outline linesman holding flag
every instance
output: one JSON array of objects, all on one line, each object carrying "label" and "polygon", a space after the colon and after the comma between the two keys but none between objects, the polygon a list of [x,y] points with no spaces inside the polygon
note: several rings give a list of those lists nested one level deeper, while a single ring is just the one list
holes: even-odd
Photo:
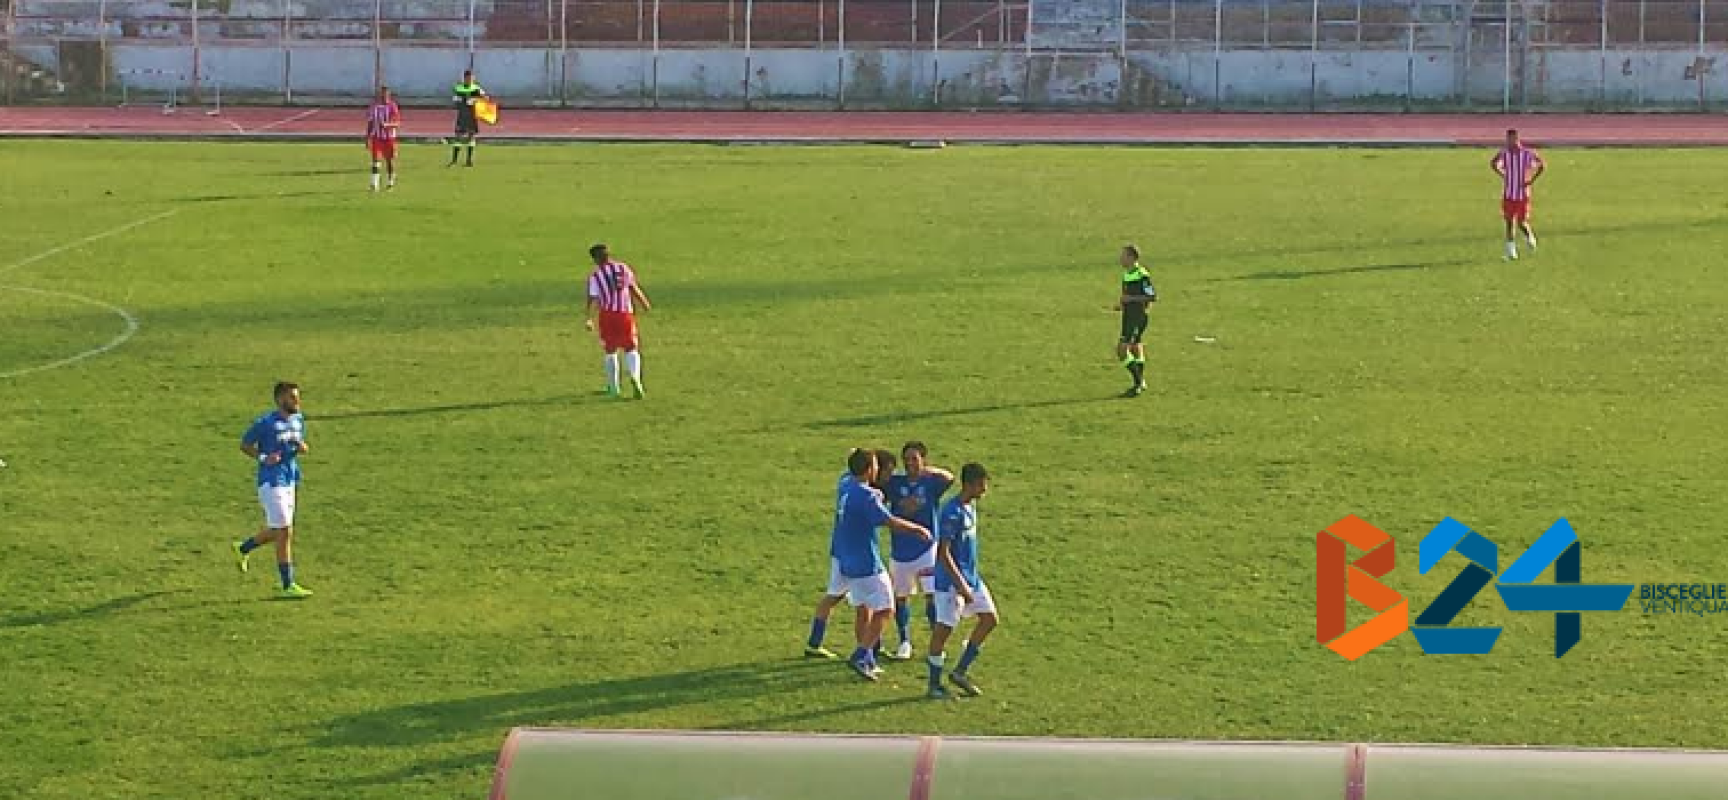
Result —
[{"label": "linesman holding flag", "polygon": [[474,149],[479,128],[479,122],[477,105],[489,97],[485,91],[474,79],[473,70],[463,72],[462,82],[454,84],[452,102],[457,111],[451,160],[446,167],[454,167],[462,150],[466,146],[466,167],[473,167]]}]

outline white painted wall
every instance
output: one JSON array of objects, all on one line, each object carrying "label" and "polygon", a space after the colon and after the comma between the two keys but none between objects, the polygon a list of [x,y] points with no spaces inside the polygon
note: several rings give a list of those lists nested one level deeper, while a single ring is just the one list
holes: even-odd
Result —
[{"label": "white painted wall", "polygon": [[[1131,53],[1126,67],[1111,55],[1028,55],[1022,51],[894,49],[859,50],[763,48],[746,55],[742,48],[648,50],[632,48],[581,49],[493,48],[473,53],[473,65],[487,90],[514,103],[568,101],[574,104],[691,105],[732,108],[751,102],[834,105],[843,92],[847,105],[928,108],[940,83],[943,105],[982,106],[1024,104],[1111,107],[1308,107],[1312,91],[1320,107],[1371,101],[1394,107],[1406,96],[1422,101],[1454,101],[1467,91],[1476,105],[1499,105],[1505,68],[1499,52],[1476,53],[1467,66],[1460,51],[1309,52],[1300,50],[1140,50]],[[379,56],[367,42],[295,46],[288,53],[275,46],[204,46],[198,55],[206,83],[219,82],[227,93],[279,98],[288,88],[295,96],[365,98],[379,79],[408,99],[443,99],[471,58],[461,47],[388,47]],[[1695,106],[1701,81],[1687,75],[1698,53],[1678,50],[1608,51],[1606,55],[1594,50],[1536,50],[1525,61],[1525,86],[1532,106],[1593,104]],[[186,45],[116,44],[109,48],[115,70],[154,70],[190,75],[193,53]],[[1707,53],[1719,66],[1704,78],[1705,100],[1728,105],[1728,52],[1720,48]],[[13,51],[52,70],[58,59],[53,44],[15,44]],[[132,87],[161,91],[178,80],[168,74],[125,76]],[[1524,96],[1515,82],[1513,103]]]}]

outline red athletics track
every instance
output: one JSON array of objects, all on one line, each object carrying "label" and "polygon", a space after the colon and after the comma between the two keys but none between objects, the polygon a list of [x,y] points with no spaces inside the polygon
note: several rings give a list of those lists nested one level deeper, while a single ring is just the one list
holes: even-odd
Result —
[{"label": "red athletics track", "polygon": [[[1728,119],[1707,115],[1594,115],[1572,114],[1501,115],[1113,113],[1106,112],[762,112],[514,110],[505,107],[499,125],[485,128],[482,139],[533,141],[849,142],[905,142],[919,140],[987,143],[1485,145],[1499,141],[1506,127],[1519,127],[1533,143],[1545,146],[1728,146]],[[0,108],[0,136],[63,137],[293,139],[358,138],[364,129],[364,110],[357,108],[229,108],[214,116],[191,106],[166,115],[158,108],[10,108]],[[414,140],[447,136],[453,123],[450,111],[431,109],[406,109],[403,135]]]}]

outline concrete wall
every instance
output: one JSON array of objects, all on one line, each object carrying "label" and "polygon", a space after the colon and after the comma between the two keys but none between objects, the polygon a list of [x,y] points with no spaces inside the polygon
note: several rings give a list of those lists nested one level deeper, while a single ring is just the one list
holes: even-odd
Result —
[{"label": "concrete wall", "polygon": [[[894,49],[856,50],[758,47],[747,56],[740,48],[594,49],[487,48],[473,54],[476,71],[489,90],[511,102],[736,107],[745,103],[833,106],[842,95],[848,105],[918,108],[939,102],[947,106],[1066,105],[1097,107],[1286,107],[1401,106],[1406,100],[1499,105],[1506,68],[1500,52],[1478,53],[1467,65],[1456,52],[1249,50],[1139,50],[1125,62],[1107,54],[1049,55],[1021,51]],[[389,83],[405,98],[442,98],[471,57],[463,48],[423,46],[387,47],[380,52],[361,43],[295,43],[288,52],[277,46],[206,45],[197,53],[205,84],[220,83],[229,95],[364,98],[377,79]],[[1720,49],[1707,55],[1706,70],[1697,70],[1697,53],[1677,50],[1611,51],[1546,49],[1514,59],[1513,104],[1545,105],[1697,106],[1701,93],[1708,104],[1728,104],[1728,59]],[[110,66],[133,88],[164,90],[192,72],[192,50],[184,46],[130,43],[109,46]],[[53,71],[58,60],[55,44],[14,44],[12,51]]]}]

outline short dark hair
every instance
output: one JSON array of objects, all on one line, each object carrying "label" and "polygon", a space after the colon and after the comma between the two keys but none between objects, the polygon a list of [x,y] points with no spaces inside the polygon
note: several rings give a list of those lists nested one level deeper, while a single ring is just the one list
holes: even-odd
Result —
[{"label": "short dark hair", "polygon": [[916,440],[911,440],[904,444],[901,451],[902,455],[909,451],[916,452],[922,457],[928,457],[928,452],[927,447],[922,441]]},{"label": "short dark hair", "polygon": [[597,243],[590,247],[588,251],[591,258],[597,263],[601,263],[610,257],[610,253],[608,245],[601,243]]},{"label": "short dark hair", "polygon": [[1506,130],[1506,134],[1510,136],[1518,135],[1518,130],[1514,128],[1510,128]]},{"label": "short dark hair", "polygon": [[1130,254],[1133,258],[1138,259],[1141,257],[1141,253],[1138,247],[1133,244],[1126,244],[1123,248],[1124,251]]},{"label": "short dark hair", "polygon": [[975,462],[965,464],[961,469],[960,478],[962,483],[967,484],[974,483],[989,477],[987,472],[984,466]]},{"label": "short dark hair", "polygon": [[878,449],[873,453],[877,464],[878,471],[891,471],[898,463],[898,457],[893,453],[885,449]]},{"label": "short dark hair", "polygon": [[854,476],[861,477],[869,470],[875,459],[875,453],[869,449],[861,448],[855,448],[849,453],[847,462],[849,473]]},{"label": "short dark hair", "polygon": [[272,395],[273,398],[279,398],[286,393],[299,390],[300,386],[296,382],[280,381],[275,384]]}]

